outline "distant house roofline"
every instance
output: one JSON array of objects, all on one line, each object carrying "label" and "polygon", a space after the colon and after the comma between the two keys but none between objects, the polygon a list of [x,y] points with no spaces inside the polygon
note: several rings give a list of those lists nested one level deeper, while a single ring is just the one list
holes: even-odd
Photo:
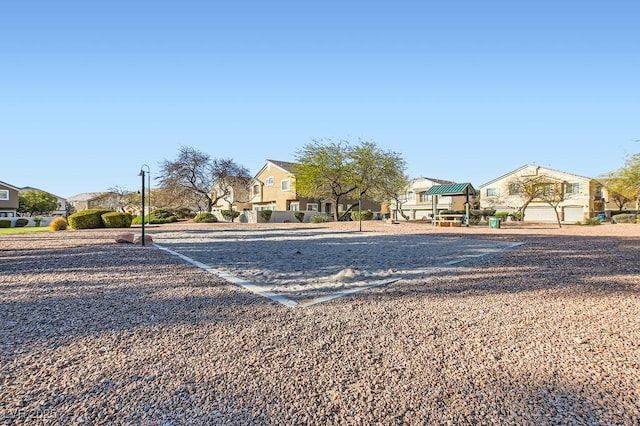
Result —
[{"label": "distant house roofline", "polygon": [[0,185],[2,185],[11,189],[18,191],[20,190],[20,188],[15,186],[2,181],[0,181]]},{"label": "distant house roofline", "polygon": [[522,166],[489,181],[479,186],[479,188],[483,188],[487,186],[505,178],[508,176],[530,167],[534,167],[546,170],[553,172],[565,174],[573,176],[584,179],[595,180],[594,178],[576,174],[574,173],[564,171],[534,164],[526,164]]}]

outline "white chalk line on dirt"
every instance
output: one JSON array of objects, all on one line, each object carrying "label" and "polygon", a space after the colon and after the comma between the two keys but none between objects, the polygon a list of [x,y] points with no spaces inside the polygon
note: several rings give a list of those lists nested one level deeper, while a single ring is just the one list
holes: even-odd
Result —
[{"label": "white chalk line on dirt", "polygon": [[434,272],[438,268],[445,266],[451,266],[473,258],[477,258],[504,251],[524,245],[524,242],[515,242],[496,249],[489,249],[482,253],[463,257],[446,262],[440,265],[410,270],[397,271],[398,277],[393,279],[374,282],[363,286],[339,291],[304,302],[297,302],[281,295],[262,289],[260,286],[224,271],[217,269],[170,249],[153,242],[153,246],[177,257],[193,265],[210,273],[218,276],[229,282],[242,287],[253,293],[282,304],[288,307],[307,307],[322,303],[342,297],[354,294],[366,290],[394,283],[407,276]]}]

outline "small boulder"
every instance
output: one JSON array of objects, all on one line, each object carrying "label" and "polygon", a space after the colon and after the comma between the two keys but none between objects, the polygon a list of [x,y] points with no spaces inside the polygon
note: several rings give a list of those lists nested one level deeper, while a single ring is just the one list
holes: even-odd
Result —
[{"label": "small boulder", "polygon": [[[148,244],[152,244],[153,242],[152,236],[147,234],[146,236],[145,234],[145,245]],[[137,235],[134,240],[133,243],[136,244],[141,244],[142,242],[142,237],[141,235]]]},{"label": "small boulder", "polygon": [[357,272],[350,268],[345,268],[332,276],[332,279],[336,281],[343,282],[347,282],[354,281],[356,278],[358,274]]},{"label": "small boulder", "polygon": [[118,243],[128,243],[133,244],[134,242],[134,234],[132,233],[123,233],[116,236],[115,241]]}]

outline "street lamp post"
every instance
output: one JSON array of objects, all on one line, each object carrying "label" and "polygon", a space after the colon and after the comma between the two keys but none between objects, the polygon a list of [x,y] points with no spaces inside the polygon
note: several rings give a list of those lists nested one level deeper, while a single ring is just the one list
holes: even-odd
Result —
[{"label": "street lamp post", "polygon": [[148,192],[147,203],[148,212],[147,217],[147,225],[151,224],[150,223],[151,209],[151,190],[150,175],[151,175],[149,167],[147,165],[147,188]]},{"label": "street lamp post", "polygon": [[150,173],[149,165],[143,164],[140,169],[139,176],[141,176],[141,182],[142,186],[141,191],[142,218],[141,224],[142,228],[141,236],[142,240],[141,244],[144,246],[145,244],[145,176]]}]

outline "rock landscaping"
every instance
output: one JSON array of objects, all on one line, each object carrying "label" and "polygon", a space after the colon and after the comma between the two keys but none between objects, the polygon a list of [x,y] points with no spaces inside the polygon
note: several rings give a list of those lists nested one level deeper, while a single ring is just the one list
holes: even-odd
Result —
[{"label": "rock landscaping", "polygon": [[[321,246],[314,238],[300,239],[284,264],[277,248],[301,235],[357,231],[357,223],[279,224],[172,223],[149,229],[149,235],[157,244],[189,245],[191,257],[204,256],[212,266],[244,270],[253,281],[260,281],[258,268],[272,281],[283,272],[251,261],[251,253],[225,253],[217,265],[213,246],[193,240],[210,232],[234,233],[264,250],[272,249],[287,274],[312,272],[303,260],[315,249],[316,269],[329,264],[326,275],[341,283],[352,283],[379,263],[388,272],[397,258],[398,270],[422,265],[403,265],[403,250],[375,243],[376,239],[401,242],[426,238],[525,243],[515,248],[475,258],[425,274],[307,307],[289,307],[255,294],[153,246],[116,243],[114,230],[100,229],[2,236],[0,245],[0,419],[4,424],[259,425],[281,424],[356,425],[383,424],[608,424],[633,425],[640,424],[640,224],[570,226],[505,224],[500,230],[486,227],[437,228],[421,223],[366,221],[362,233],[373,237],[365,260],[337,265],[330,246]],[[265,242],[261,235],[279,235]]]}]

